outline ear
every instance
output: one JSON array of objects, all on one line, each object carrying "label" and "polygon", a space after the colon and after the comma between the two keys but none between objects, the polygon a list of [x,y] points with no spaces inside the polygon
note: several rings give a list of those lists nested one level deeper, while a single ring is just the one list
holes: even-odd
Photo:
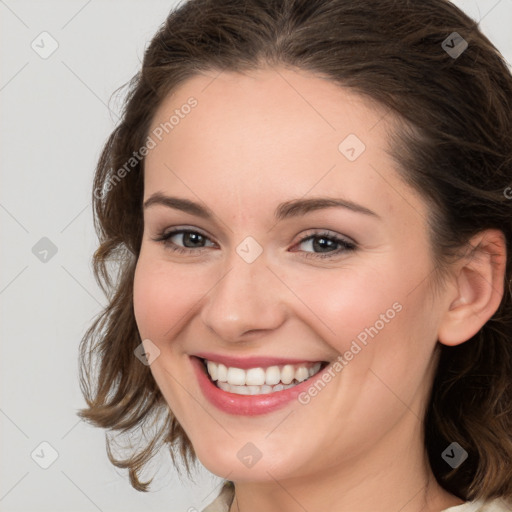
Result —
[{"label": "ear", "polygon": [[493,315],[497,310],[503,297],[506,266],[506,242],[504,234],[495,228],[480,232],[469,241],[470,251],[456,264],[453,291],[448,310],[443,314],[438,331],[438,339],[441,344],[453,346],[460,344],[474,336]]}]

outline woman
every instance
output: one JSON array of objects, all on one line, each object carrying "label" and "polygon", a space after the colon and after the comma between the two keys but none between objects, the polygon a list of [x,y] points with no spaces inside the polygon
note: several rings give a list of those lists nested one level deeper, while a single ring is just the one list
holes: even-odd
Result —
[{"label": "woman", "polygon": [[[446,0],[417,2],[326,0],[191,0],[172,13],[147,48],[141,72],[133,79],[122,120],[106,144],[96,171],[93,195],[100,245],[94,256],[95,274],[109,296],[110,303],[82,340],[82,384],[88,407],[79,414],[97,426],[126,432],[159,427],[142,448],[123,460],[109,452],[112,463],[128,468],[133,488],[147,490],[137,475],[163,443],[189,467],[196,460],[226,481],[219,496],[204,511],[445,511],[456,512],[512,510],[512,193],[512,78],[502,57],[471,19]],[[114,260],[120,266],[115,281],[107,264]]]}]

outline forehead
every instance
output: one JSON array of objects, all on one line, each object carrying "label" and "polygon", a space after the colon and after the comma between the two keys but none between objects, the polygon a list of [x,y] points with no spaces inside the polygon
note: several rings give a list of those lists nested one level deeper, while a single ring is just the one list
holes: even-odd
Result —
[{"label": "forehead", "polygon": [[[197,135],[206,143],[206,137],[222,132],[223,140],[230,136],[254,146],[260,140],[265,141],[267,151],[282,145],[284,139],[292,143],[308,139],[317,144],[322,141],[328,144],[331,139],[336,140],[348,130],[362,138],[370,139],[364,135],[372,130],[386,117],[387,111],[378,104],[330,81],[305,71],[274,68],[267,68],[250,71],[244,74],[231,72],[212,72],[194,76],[182,84],[164,99],[153,120],[151,131],[171,120],[172,126],[162,135],[168,139],[193,135],[187,129],[191,123],[187,118],[193,119],[194,124],[202,123],[201,133]],[[383,134],[383,130],[375,130],[371,137],[373,143],[386,143],[378,137]],[[192,108],[187,107],[193,97],[198,104]],[[294,129],[284,133],[280,130],[286,127]]]},{"label": "forehead", "polygon": [[392,120],[386,109],[348,89],[310,73],[279,68],[268,68],[247,73],[215,72],[195,76],[182,84],[163,101],[153,119],[149,134],[157,144],[146,157],[145,198],[157,191],[173,191],[188,197],[194,194],[203,199],[211,197],[218,201],[229,198],[248,208],[308,195],[339,195],[365,203],[379,202],[380,214],[394,210],[401,195],[409,195],[418,210],[423,209],[421,198],[402,182],[394,168],[395,164],[387,154],[387,135]]}]

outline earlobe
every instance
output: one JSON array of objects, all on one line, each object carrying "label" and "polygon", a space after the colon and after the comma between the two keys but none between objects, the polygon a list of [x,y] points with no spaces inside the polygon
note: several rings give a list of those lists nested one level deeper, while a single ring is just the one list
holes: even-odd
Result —
[{"label": "earlobe", "polygon": [[469,241],[470,251],[456,265],[457,274],[454,278],[455,288],[454,296],[443,315],[438,332],[438,339],[440,343],[453,346],[465,342],[477,333],[498,309],[504,294],[504,282],[506,266],[506,242],[502,231],[490,229],[477,234]]}]

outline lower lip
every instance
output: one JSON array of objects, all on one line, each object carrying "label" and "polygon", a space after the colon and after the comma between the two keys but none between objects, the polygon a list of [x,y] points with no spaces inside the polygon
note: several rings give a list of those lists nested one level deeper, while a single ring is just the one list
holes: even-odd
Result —
[{"label": "lower lip", "polygon": [[221,410],[230,414],[248,416],[254,416],[269,413],[282,408],[291,402],[298,399],[298,395],[309,388],[313,378],[318,379],[328,366],[327,366],[312,377],[296,385],[291,388],[266,394],[250,395],[240,395],[224,391],[216,386],[210,379],[206,372],[203,362],[197,357],[191,356],[190,358],[198,379],[200,387],[205,397],[215,406]]}]

